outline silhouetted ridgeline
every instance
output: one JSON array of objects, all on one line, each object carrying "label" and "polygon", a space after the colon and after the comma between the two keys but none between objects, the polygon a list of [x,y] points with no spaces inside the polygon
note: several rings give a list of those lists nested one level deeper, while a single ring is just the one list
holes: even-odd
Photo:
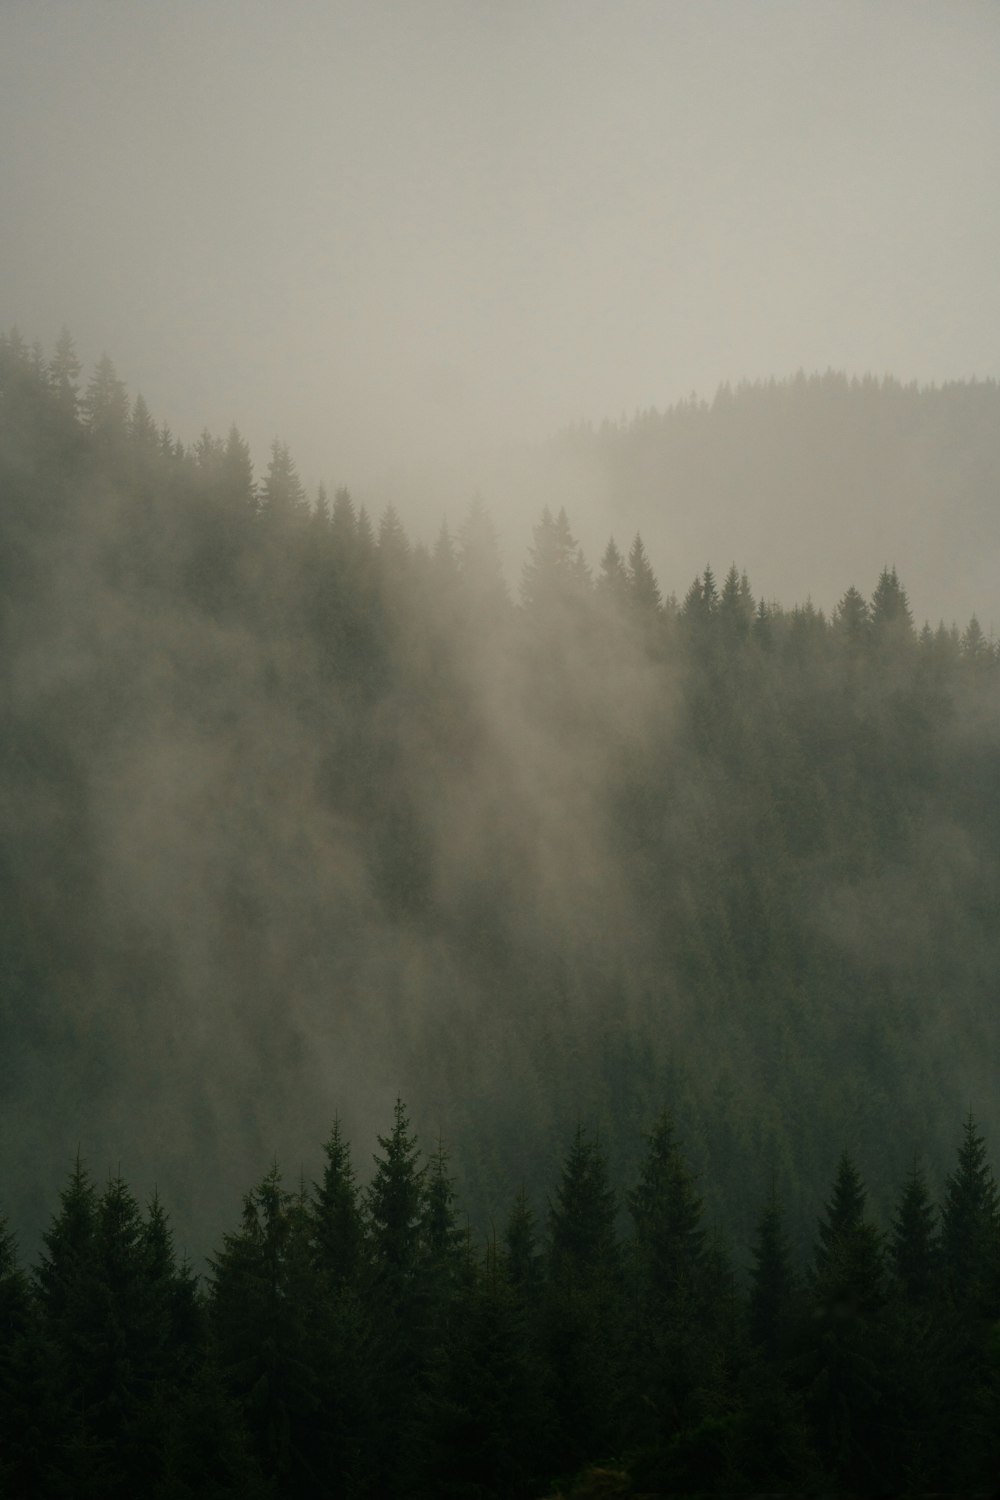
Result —
[{"label": "silhouetted ridgeline", "polygon": [[[995,1139],[1000,925],[1000,734],[997,651],[978,626],[917,630],[887,544],[831,614],[762,601],[740,570],[702,570],[680,600],[664,599],[645,547],[628,536],[589,567],[562,512],[537,521],[515,599],[502,576],[489,515],[477,504],[429,550],[412,544],[392,511],[370,519],[345,491],[308,498],[281,442],[259,480],[238,431],[183,446],[126,393],[105,357],[85,385],[68,336],[50,358],[9,335],[0,346],[0,1182],[9,1214],[30,1254],[70,1160],[121,1165],[142,1196],[157,1183],[176,1212],[182,1242],[205,1252],[275,1153],[290,1164],[338,1108],[352,1138],[370,1138],[402,1091],[424,1136],[443,1130],[475,1225],[503,1212],[522,1181],[540,1202],[577,1119],[601,1128],[615,1182],[635,1180],[640,1131],[668,1100],[704,1190],[709,1220],[744,1247],[772,1181],[800,1250],[843,1146],[858,1160],[882,1223],[916,1151],[940,1195],[956,1120],[972,1105]],[[944,450],[972,421],[958,388],[934,405]]]}]

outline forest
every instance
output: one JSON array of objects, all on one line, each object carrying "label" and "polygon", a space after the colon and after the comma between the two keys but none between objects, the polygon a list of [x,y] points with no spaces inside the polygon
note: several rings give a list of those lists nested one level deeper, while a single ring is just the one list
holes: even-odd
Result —
[{"label": "forest", "polygon": [[903,1182],[888,1232],[873,1225],[857,1165],[841,1156],[806,1265],[792,1254],[780,1201],[772,1189],[757,1216],[747,1283],[741,1287],[722,1239],[705,1228],[702,1200],[666,1111],[647,1131],[637,1181],[617,1194],[598,1136],[576,1127],[543,1222],[520,1191],[500,1228],[478,1245],[462,1222],[443,1144],[424,1159],[400,1100],[367,1184],[360,1186],[338,1121],[326,1142],[321,1180],[288,1190],[276,1162],[245,1196],[239,1226],[224,1233],[203,1286],[174,1248],[168,1216],[155,1194],[144,1214],[119,1172],[99,1192],[78,1158],[29,1279],[19,1266],[10,1235],[0,1227],[0,1493],[16,1496],[431,1496],[500,1497],[744,1494],[990,1494],[1000,1458],[1000,1201],[982,1136],[969,1116],[938,1209],[917,1165]]},{"label": "forest", "polygon": [[[428,546],[411,540],[391,506],[372,518],[345,487],[308,496],[280,439],[259,478],[239,429],[184,445],[128,392],[105,355],[86,380],[68,332],[49,355],[13,332],[0,339],[0,1206],[2,1214],[4,1479],[11,1494],[125,1494],[152,1493],[537,1495],[587,1469],[593,1494],[823,1487],[976,1490],[996,1471],[1000,1225],[985,1142],[997,1139],[1000,798],[1000,655],[980,625],[915,622],[903,580],[884,558],[829,611],[765,598],[728,558],[667,593],[638,534],[588,563],[562,508],[537,518],[515,586],[504,575],[494,520],[478,498]],[[358,1174],[346,1143],[379,1139],[374,1176]],[[420,1166],[416,1140],[438,1142]]]}]

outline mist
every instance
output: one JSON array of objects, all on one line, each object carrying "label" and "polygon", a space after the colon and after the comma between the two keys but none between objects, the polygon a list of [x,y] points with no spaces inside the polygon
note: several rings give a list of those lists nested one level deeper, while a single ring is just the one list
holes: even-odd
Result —
[{"label": "mist", "polygon": [[[829,629],[851,584],[871,603],[883,568],[898,566],[916,620],[966,625],[974,610],[987,635],[996,621],[997,287],[1000,27],[981,5],[470,5],[272,6],[7,5],[0,20],[0,199],[6,207],[0,319],[50,355],[66,325],[82,361],[80,394],[107,350],[132,408],[105,449],[95,411],[74,413],[53,480],[44,443],[11,425],[9,715],[19,732],[5,817],[24,864],[10,874],[17,986],[45,991],[36,1031],[19,1027],[5,1145],[18,1223],[34,1236],[77,1144],[103,1168],[126,1152],[137,1182],[163,1182],[202,1252],[245,1186],[276,1153],[294,1170],[338,1111],[365,1153],[402,1090],[427,1131],[482,1130],[460,1166],[481,1220],[516,1189],[519,1154],[534,1129],[546,1140],[537,1188],[580,1110],[634,1125],[664,1092],[684,1100],[694,1151],[718,1161],[706,1099],[726,1096],[750,1029],[732,996],[748,992],[713,970],[712,944],[729,942],[727,837],[751,856],[780,822],[815,904],[792,922],[761,861],[754,898],[844,973],[868,965],[893,992],[914,974],[870,914],[892,912],[891,932],[926,932],[935,891],[951,913],[990,872],[988,825],[921,783],[907,809],[932,830],[865,862],[798,835],[748,743],[754,795],[704,748],[681,602],[709,562],[720,584],[731,562],[788,640]],[[640,531],[662,595],[655,627],[557,593],[533,612],[523,570],[553,540],[540,521],[545,506],[573,532],[559,567],[597,577],[609,534],[626,554]],[[955,1049],[931,1118],[984,1087],[977,991],[988,948],[971,917],[962,991],[976,1024],[948,1040],[948,1011],[928,1010],[925,1040]],[[809,802],[813,690],[837,677],[816,641],[815,677],[756,683],[791,714],[798,792]],[[311,512],[320,484],[348,489],[378,534],[354,574]],[[277,436],[302,477],[289,528],[250,534]],[[229,546],[217,438],[237,423],[251,464]],[[642,1055],[634,1096],[588,1070],[607,1029]],[[814,1138],[784,1166],[802,1226],[821,1151]],[[993,755],[995,707],[988,698],[955,733],[972,760]],[[872,1152],[886,1109],[862,1067],[856,1138]],[[804,979],[787,954],[778,991],[791,1006]],[[20,515],[22,496],[46,497],[54,524]],[[434,552],[442,520],[452,528],[456,573]],[[560,1079],[557,1060],[576,1049],[592,1061]],[[869,683],[863,712],[892,740]],[[841,765],[822,797],[857,790]],[[134,418],[141,391],[160,446]],[[754,1181],[731,1219],[745,1229]]]},{"label": "mist", "polygon": [[123,378],[185,442],[237,422],[262,468],[275,434],[290,444],[308,488],[345,483],[376,512],[392,500],[410,530],[428,537],[478,489],[491,506],[516,566],[529,538],[523,524],[509,536],[498,449],[545,440],[565,426],[669,407],[694,392],[710,402],[721,384],[830,369],[928,383],[997,375],[999,208],[992,188],[1000,131],[995,85],[1000,37],[989,7],[838,4],[577,5],[291,5],[278,20],[269,5],[6,5],[0,24],[1,201],[6,205],[0,300],[5,316],[50,347],[66,323],[88,365],[107,349]]}]

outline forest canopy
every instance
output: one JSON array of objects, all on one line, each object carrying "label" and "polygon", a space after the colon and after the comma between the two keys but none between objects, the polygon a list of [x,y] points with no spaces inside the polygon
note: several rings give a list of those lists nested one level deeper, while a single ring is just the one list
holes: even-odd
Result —
[{"label": "forest canopy", "polygon": [[92,1163],[124,1163],[141,1193],[159,1184],[199,1256],[274,1155],[288,1161],[338,1110],[352,1138],[370,1137],[403,1092],[422,1136],[453,1140],[455,1177],[477,1230],[503,1211],[521,1184],[540,1207],[576,1121],[601,1131],[615,1182],[635,1176],[642,1130],[669,1104],[703,1188],[710,1221],[745,1248],[769,1184],[781,1195],[793,1244],[804,1247],[840,1151],[853,1153],[883,1225],[916,1153],[934,1194],[943,1190],[957,1120],[971,1107],[995,1139],[1000,808],[997,650],[974,617],[960,628],[914,621],[903,579],[880,557],[830,612],[761,598],[740,566],[723,558],[674,594],[662,584],[640,535],[611,540],[599,560],[586,558],[562,508],[538,516],[518,580],[505,578],[489,510],[477,500],[427,548],[411,539],[392,508],[370,517],[346,489],[307,495],[288,447],[278,439],[259,477],[238,429],[183,444],[125,389],[106,355],[85,378],[68,333],[49,356],[11,332],[0,343],[0,946],[1,1198],[30,1249],[77,1149]]}]

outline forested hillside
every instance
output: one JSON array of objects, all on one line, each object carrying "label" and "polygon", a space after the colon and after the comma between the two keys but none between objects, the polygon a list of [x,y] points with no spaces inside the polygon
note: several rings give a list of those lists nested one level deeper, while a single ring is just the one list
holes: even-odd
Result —
[{"label": "forested hillside", "polygon": [[402,1093],[423,1139],[445,1138],[473,1225],[501,1219],[521,1183],[541,1213],[575,1124],[599,1130],[614,1182],[635,1180],[643,1131],[668,1105],[704,1191],[708,1220],[730,1239],[743,1266],[760,1206],[774,1184],[793,1243],[805,1251],[841,1151],[854,1154],[882,1225],[916,1156],[940,1196],[960,1121],[970,1109],[995,1141],[1000,953],[1000,665],[980,626],[919,628],[887,546],[830,612],[763,601],[727,551],[677,599],[663,598],[643,543],[627,535],[588,565],[562,512],[536,520],[516,587],[504,581],[490,516],[476,503],[428,550],[412,544],[392,510],[369,518],[345,490],[308,497],[281,442],[258,478],[238,430],[183,446],[123,387],[107,357],[84,379],[68,335],[50,356],[10,334],[0,344],[0,1202],[30,1250],[78,1149],[100,1172],[118,1165],[141,1195],[159,1183],[184,1243],[205,1254],[275,1154],[292,1173],[338,1113],[351,1140],[371,1141]]},{"label": "forested hillside", "polygon": [[887,560],[895,563],[919,615],[964,623],[975,609],[984,628],[1000,627],[995,588],[1000,571],[1000,511],[997,504],[1000,467],[1000,386],[994,380],[969,380],[928,387],[832,372],[724,385],[711,401],[693,397],[668,408],[569,430],[549,445],[539,466],[588,535],[604,536],[609,528],[640,529],[650,553],[690,572],[735,555],[767,598],[805,599],[832,609],[849,580],[875,574]]}]

